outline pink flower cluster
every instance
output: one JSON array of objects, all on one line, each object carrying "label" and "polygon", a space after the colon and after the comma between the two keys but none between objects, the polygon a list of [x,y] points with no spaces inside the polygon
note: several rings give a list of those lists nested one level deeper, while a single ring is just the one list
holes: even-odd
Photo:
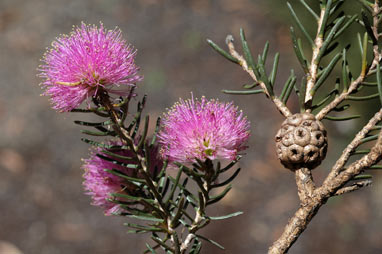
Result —
[{"label": "pink flower cluster", "polygon": [[[126,164],[136,164],[135,160],[131,160],[115,158],[102,152],[102,148],[98,147],[93,150],[89,159],[84,160],[83,170],[85,170],[83,186],[87,192],[87,194],[91,196],[93,205],[102,207],[104,210],[106,215],[118,214],[123,212],[123,208],[118,204],[110,200],[119,201],[127,201],[122,198],[110,196],[113,193],[129,194],[131,185],[127,184],[126,180],[123,178],[106,171],[105,168],[110,170],[115,169],[128,176],[138,178],[143,177],[137,169],[127,168],[123,166],[101,158],[96,154],[99,154]],[[155,172],[159,172],[163,166],[162,160],[158,159],[158,147],[153,146],[150,151],[150,173],[154,176]],[[117,150],[113,149],[108,149],[106,150],[122,156],[128,157],[132,157],[133,153],[131,151],[124,149]],[[111,142],[110,144],[117,146],[121,146],[123,144],[119,142]]]},{"label": "pink flower cluster", "polygon": [[87,25],[82,23],[81,27],[77,27],[68,35],[63,35],[57,39],[52,43],[52,47],[44,56],[42,61],[45,63],[39,67],[40,75],[44,80],[41,85],[45,90],[44,95],[50,96],[53,108],[59,111],[69,111],[79,106],[82,102],[96,93],[98,88],[101,87],[110,93],[122,96],[127,94],[129,89],[125,89],[143,79],[138,73],[139,68],[135,65],[134,60],[136,52],[132,47],[123,40],[119,29],[106,31],[101,23],[99,27],[92,25]]},{"label": "pink flower cluster", "polygon": [[193,98],[185,101],[181,100],[172,107],[165,115],[161,123],[161,130],[158,134],[162,157],[167,159],[171,162],[192,163],[196,161],[195,158],[204,161],[208,159],[212,160],[217,159],[227,159],[231,160],[235,159],[239,152],[246,148],[245,144],[249,137],[250,133],[249,129],[250,127],[249,121],[243,115],[232,103],[222,103],[216,100],[208,100],[202,96],[200,101]]}]

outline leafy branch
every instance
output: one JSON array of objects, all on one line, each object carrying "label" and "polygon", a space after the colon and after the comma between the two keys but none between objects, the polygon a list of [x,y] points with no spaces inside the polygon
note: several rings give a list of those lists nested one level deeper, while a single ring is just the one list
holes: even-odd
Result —
[{"label": "leafy branch", "polygon": [[[125,184],[124,192],[111,194],[110,202],[118,203],[124,210],[122,215],[145,222],[138,224],[128,222],[124,224],[131,228],[131,233],[150,233],[154,245],[146,244],[147,249],[145,253],[157,253],[157,249],[161,248],[168,253],[180,254],[191,253],[195,254],[200,253],[202,246],[202,241],[206,241],[220,248],[225,248],[212,240],[196,233],[207,225],[213,220],[220,220],[229,218],[243,214],[239,212],[217,217],[207,215],[206,208],[224,198],[231,188],[231,183],[239,173],[240,168],[235,171],[225,181],[220,181],[220,176],[237,164],[239,157],[222,169],[219,162],[215,167],[212,161],[208,160],[195,162],[191,167],[175,162],[173,166],[178,168],[176,177],[166,174],[167,163],[160,169],[156,169],[156,173],[152,174],[149,169],[155,158],[150,158],[150,149],[155,143],[160,121],[158,119],[155,132],[151,141],[147,141],[149,121],[148,117],[144,117],[143,128],[141,128],[142,114],[146,101],[146,97],[138,103],[137,112],[129,124],[125,126],[125,120],[127,119],[129,99],[125,99],[122,103],[112,104],[107,92],[100,88],[93,100],[98,107],[89,110],[75,109],[74,112],[91,113],[110,119],[94,123],[82,121],[74,121],[82,126],[95,128],[99,132],[97,135],[117,137],[122,140],[124,145],[110,145],[84,138],[83,141],[91,145],[102,148],[102,153],[96,154],[99,158],[123,167],[138,170],[139,176],[131,177],[116,169],[104,169],[109,173],[122,178]],[[131,157],[122,156],[118,153],[121,149],[129,150]],[[190,178],[197,188],[196,194],[188,183]],[[82,133],[94,136],[97,132],[86,130]],[[222,188],[220,194],[212,195],[211,191]],[[136,162],[130,164],[122,162],[127,160]],[[120,198],[127,201],[116,200],[112,198]],[[181,236],[187,231],[186,237]],[[134,91],[132,89],[129,98]],[[191,212],[188,207],[192,207]]]},{"label": "leafy branch", "polygon": [[[248,90],[238,91],[222,91],[231,94],[258,94],[263,93],[273,102],[284,117],[291,119],[299,114],[292,115],[286,104],[290,94],[294,89],[299,99],[301,112],[309,115],[313,110],[319,110],[314,117],[317,122],[323,119],[338,121],[350,120],[359,117],[358,115],[336,117],[327,115],[332,111],[341,112],[349,108],[351,104],[339,105],[345,100],[370,100],[378,97],[382,100],[382,84],[380,63],[382,58],[380,44],[381,35],[380,26],[382,18],[382,8],[378,0],[373,3],[365,0],[359,0],[366,10],[362,12],[361,19],[357,15],[347,16],[343,12],[337,13],[344,1],[340,0],[330,0],[320,1],[320,13],[316,13],[304,0],[299,1],[317,22],[316,36],[312,38],[294,10],[291,4],[286,3],[297,26],[301,31],[312,51],[310,60],[305,56],[302,40],[298,38],[293,27],[290,29],[293,47],[304,74],[300,87],[296,86],[297,79],[293,70],[285,83],[280,96],[275,96],[273,90],[279,55],[275,54],[275,59],[271,75],[267,75],[264,66],[269,45],[266,43],[263,54],[259,55],[256,63],[253,59],[242,29],[240,33],[244,55],[240,55],[235,49],[232,36],[228,36],[226,41],[229,51],[225,51],[209,40],[209,44],[219,53],[226,58],[242,67],[253,79],[254,84],[243,86]],[[300,207],[288,223],[279,239],[274,242],[267,253],[286,253],[291,246],[298,238],[321,207],[331,197],[358,190],[371,184],[371,175],[361,175],[365,170],[380,169],[381,165],[375,165],[382,159],[382,135],[378,124],[382,119],[382,108],[370,120],[347,146],[321,186],[317,187],[313,179],[311,171],[307,164],[294,170],[300,203]],[[362,39],[359,35],[361,69],[357,78],[353,78],[348,61],[348,50],[350,46],[337,50],[339,44],[336,40],[355,21],[364,27],[365,33]],[[322,88],[339,62],[342,62],[341,77],[336,78],[335,84],[330,87],[329,92],[316,102],[317,91]],[[378,93],[355,96],[363,87],[378,87]],[[364,156],[349,165],[346,165],[350,157],[355,155]],[[358,149],[364,144],[376,141],[371,149]],[[373,58],[370,65],[366,55],[370,52],[370,44],[372,44]],[[335,52],[326,66],[322,64],[322,59]],[[260,86],[260,89],[252,90],[255,86]],[[375,81],[365,81],[374,77]],[[368,16],[372,17],[371,23]],[[374,131],[380,132],[375,135]]]}]

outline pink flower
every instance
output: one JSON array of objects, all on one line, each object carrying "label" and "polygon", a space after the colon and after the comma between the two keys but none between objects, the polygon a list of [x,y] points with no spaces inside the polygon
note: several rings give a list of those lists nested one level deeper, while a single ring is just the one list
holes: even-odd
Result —
[{"label": "pink flower", "polygon": [[[137,165],[136,161],[132,159],[131,160],[116,158],[103,152],[101,147],[94,148],[89,159],[84,160],[83,170],[85,169],[83,186],[92,199],[92,205],[103,207],[105,215],[119,214],[119,213],[123,212],[123,207],[112,200],[119,202],[129,201],[119,197],[114,197],[110,194],[117,193],[131,195],[134,191],[134,186],[128,183],[124,178],[105,171],[106,168],[110,170],[114,169],[128,176],[136,178],[142,178],[142,174],[136,169],[126,167],[101,158],[98,155],[104,156],[119,162],[127,164]],[[150,172],[154,177],[154,174],[162,169],[163,165],[162,161],[158,157],[158,146],[153,146],[150,151]],[[108,151],[123,156],[132,157],[133,153],[129,150],[116,148],[118,149],[105,149]],[[116,147],[121,146],[122,142],[110,142],[110,144]]]},{"label": "pink flower", "polygon": [[204,161],[208,159],[212,160],[217,159],[227,159],[231,160],[235,159],[239,152],[246,149],[245,143],[248,139],[250,134],[249,130],[250,126],[249,122],[237,108],[231,103],[222,103],[216,100],[208,100],[203,97],[200,101],[191,99],[185,101],[181,100],[172,107],[165,115],[161,123],[161,129],[158,135],[161,148],[160,152],[162,157],[167,159],[171,162],[191,163],[196,162],[195,158]]},{"label": "pink flower", "polygon": [[129,88],[143,78],[138,73],[139,68],[134,64],[134,58],[137,52],[122,39],[121,31],[117,29],[106,31],[101,23],[99,28],[94,25],[87,25],[82,22],[81,27],[74,28],[72,32],[68,35],[63,35],[56,39],[52,44],[52,48],[44,54],[43,63],[39,69],[39,76],[45,79],[41,84],[45,90],[44,95],[50,96],[53,108],[59,111],[69,111],[77,107],[86,99],[95,95],[99,86],[108,92],[120,96],[128,94]]}]

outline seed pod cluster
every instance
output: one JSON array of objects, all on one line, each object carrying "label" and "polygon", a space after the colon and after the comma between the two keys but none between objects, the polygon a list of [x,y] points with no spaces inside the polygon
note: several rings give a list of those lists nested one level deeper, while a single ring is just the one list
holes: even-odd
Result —
[{"label": "seed pod cluster", "polygon": [[280,129],[275,136],[276,142],[277,155],[283,165],[287,168],[293,170],[303,167],[313,169],[319,165],[326,156],[327,148],[327,133],[322,123],[312,114],[306,112],[304,113],[297,113],[287,118],[282,124]]}]

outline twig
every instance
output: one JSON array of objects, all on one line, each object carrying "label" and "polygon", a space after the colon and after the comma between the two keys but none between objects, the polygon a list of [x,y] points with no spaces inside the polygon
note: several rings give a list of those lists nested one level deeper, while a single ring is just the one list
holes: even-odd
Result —
[{"label": "twig", "polygon": [[382,120],[382,109],[380,109],[369,121],[362,129],[363,130],[359,131],[355,137],[348,145],[344,150],[342,154],[338,160],[336,162],[331,171],[324,182],[323,185],[327,184],[335,178],[344,167],[349,158],[351,154],[360,144],[362,139],[366,137],[366,136],[373,128],[378,122]]},{"label": "twig", "polygon": [[364,180],[366,181],[361,181],[353,184],[349,186],[344,187],[336,191],[334,195],[337,196],[347,193],[352,192],[356,190],[360,189],[364,187],[369,186],[373,183],[372,182],[371,180]]},{"label": "twig", "polygon": [[323,184],[323,185],[315,190],[310,200],[298,209],[294,215],[289,221],[284,230],[280,238],[276,241],[273,244],[269,249],[269,254],[279,254],[286,253],[292,245],[298,238],[318,211],[321,206],[331,197],[335,195],[347,182],[367,168],[377,163],[381,160],[382,152],[382,134],[380,133],[377,141],[369,153],[350,165],[350,166],[331,181]]},{"label": "twig", "polygon": [[149,174],[145,157],[139,154],[139,146],[135,145],[133,139],[122,125],[121,121],[113,105],[110,101],[109,96],[107,92],[100,88],[99,89],[97,95],[99,97],[102,104],[106,109],[108,111],[113,122],[112,126],[114,131],[118,134],[121,139],[124,140],[131,149],[139,165],[142,170],[142,175],[147,184],[149,188],[149,191],[153,194],[155,202],[158,203],[159,207],[163,214],[169,217],[170,215],[166,208],[165,204],[164,204],[161,196],[156,187],[157,184],[152,180]]},{"label": "twig", "polygon": [[284,117],[288,117],[292,115],[290,111],[286,106],[280,99],[275,96],[270,96],[269,92],[264,82],[258,79],[255,74],[253,70],[249,68],[248,64],[243,56],[238,53],[235,49],[232,36],[227,36],[226,42],[228,46],[231,56],[238,60],[244,71],[246,71],[256,83],[258,83],[268,98],[270,98],[276,106],[277,108]]},{"label": "twig", "polygon": [[307,79],[307,84],[305,96],[305,101],[304,103],[306,104],[312,101],[312,96],[311,91],[313,88],[315,84],[317,79],[318,69],[320,61],[319,55],[323,44],[323,36],[322,29],[323,23],[325,18],[326,8],[322,8],[318,22],[317,34],[314,43],[312,58]]},{"label": "twig", "polygon": [[[345,90],[337,97],[330,103],[326,106],[316,115],[316,119],[321,120],[332,110],[338,106],[342,102],[353,92],[356,90],[369,74],[372,74],[375,70],[382,57],[380,50],[380,48],[378,44],[373,45],[373,53],[374,57],[371,65],[368,69],[366,73],[361,72],[358,78],[351,83],[348,90]],[[373,25],[372,27],[373,33],[377,41],[380,37],[382,35],[378,33],[378,26],[380,23],[377,13],[379,13],[382,8],[379,7],[379,0],[376,0],[374,5],[373,12]]]},{"label": "twig", "polygon": [[213,172],[213,165],[207,163],[205,168],[206,176],[199,180],[204,182],[199,186],[201,190],[199,196],[200,202],[199,200],[200,206],[196,211],[196,215],[189,230],[189,232],[182,244],[181,243],[180,252],[181,254],[185,254],[187,250],[190,246],[192,244],[192,240],[196,237],[196,232],[205,226],[209,223],[209,219],[205,217],[205,207],[210,199],[209,194],[212,178],[208,176]]},{"label": "twig", "polygon": [[[345,166],[348,161],[350,156],[358,146],[362,144],[362,141],[378,122],[382,120],[382,109],[380,109],[369,121],[355,137],[351,143],[347,146],[324,181],[321,187],[315,188],[314,182],[310,171],[304,168],[296,170],[296,182],[300,199],[300,207],[289,221],[284,230],[281,236],[269,249],[269,254],[277,254],[286,253],[292,245],[298,238],[318,211],[321,206],[331,197],[354,191],[371,184],[371,180],[360,181],[347,186],[345,185],[363,171],[379,162],[382,158],[382,132],[379,133],[377,141],[369,152],[360,159],[354,162],[345,169]],[[365,56],[367,52],[364,52],[363,59],[363,65],[361,73],[358,78],[353,81],[347,90],[345,90],[330,103],[321,110],[316,116],[316,120],[322,120],[329,112],[335,108],[342,102],[352,93],[357,90],[367,76],[374,73],[381,60],[381,53],[377,42],[373,46],[373,51],[374,57],[370,67],[368,69]],[[321,10],[321,14],[318,23],[318,31],[313,52],[312,61],[309,70],[309,75],[307,84],[305,104],[312,102],[312,95],[311,91],[315,84],[317,77],[317,72],[321,54],[320,50],[323,42],[323,27],[325,12],[326,5]],[[382,9],[379,5],[379,0],[375,0],[373,8],[373,24],[372,28],[373,34],[377,41],[381,35],[378,32],[378,26],[381,21],[378,17],[378,14]]]},{"label": "twig", "polygon": [[[292,245],[306,228],[321,206],[331,197],[336,195],[345,193],[350,191],[350,188],[345,187],[343,191],[338,191],[355,176],[359,174],[365,169],[377,163],[381,160],[382,152],[382,134],[380,133],[377,141],[369,153],[364,156],[360,159],[352,163],[349,167],[344,170],[343,169],[350,156],[351,151],[353,151],[362,138],[382,119],[382,109],[380,109],[363,129],[358,133],[354,139],[348,146],[338,161],[333,167],[331,172],[325,180],[321,187],[317,188],[310,194],[312,187],[309,183],[312,179],[304,168],[296,171],[296,180],[299,191],[299,195],[301,200],[301,206],[290,220],[281,236],[271,247],[268,253],[273,254],[277,254],[286,253]],[[354,186],[352,190],[357,190]],[[304,182],[305,178],[309,180]]]},{"label": "twig", "polygon": [[[375,0],[374,6],[373,9],[373,24],[372,29],[375,39],[376,37],[377,42],[378,40],[381,35],[378,31],[378,24],[380,24],[382,16],[381,18],[378,18],[378,14],[381,13],[382,9],[379,5],[379,0]],[[377,65],[381,60],[381,53],[378,44],[377,45],[373,45],[373,50],[374,56],[378,56],[379,57],[374,57],[372,64],[372,68],[375,68]]]}]

